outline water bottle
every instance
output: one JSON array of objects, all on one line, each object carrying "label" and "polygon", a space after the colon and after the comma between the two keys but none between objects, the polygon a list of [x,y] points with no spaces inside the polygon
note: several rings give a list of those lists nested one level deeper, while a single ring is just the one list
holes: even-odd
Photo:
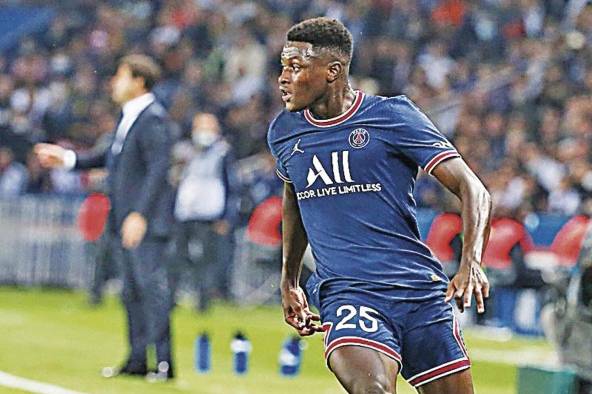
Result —
[{"label": "water bottle", "polygon": [[231,343],[231,350],[233,354],[233,368],[235,373],[239,375],[247,374],[248,366],[248,358],[252,348],[251,344],[247,338],[241,332],[237,332],[234,337]]},{"label": "water bottle", "polygon": [[280,372],[281,375],[287,377],[293,377],[299,374],[301,364],[303,347],[301,339],[297,336],[289,336],[284,342],[279,356]]},{"label": "water bottle", "polygon": [[195,368],[198,373],[206,373],[210,371],[211,367],[211,349],[210,340],[208,334],[204,332],[196,337],[195,342]]}]

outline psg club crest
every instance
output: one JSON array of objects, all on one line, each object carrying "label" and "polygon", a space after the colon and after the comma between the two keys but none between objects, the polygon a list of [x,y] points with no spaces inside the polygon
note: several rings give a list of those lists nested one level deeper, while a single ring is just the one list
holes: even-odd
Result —
[{"label": "psg club crest", "polygon": [[354,148],[359,149],[364,147],[368,144],[370,137],[369,132],[365,129],[359,128],[352,131],[349,136],[348,140],[350,145]]}]

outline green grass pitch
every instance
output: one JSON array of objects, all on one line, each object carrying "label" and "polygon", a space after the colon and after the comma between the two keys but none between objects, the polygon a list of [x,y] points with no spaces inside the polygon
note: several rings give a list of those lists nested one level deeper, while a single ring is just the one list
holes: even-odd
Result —
[{"label": "green grass pitch", "polygon": [[[116,298],[109,298],[104,306],[94,308],[88,307],[84,293],[53,290],[22,290],[0,287],[0,371],[21,377],[55,385],[85,393],[108,394],[196,393],[201,394],[229,393],[236,394],[307,393],[324,394],[343,393],[337,382],[324,365],[322,354],[322,336],[307,338],[301,375],[291,379],[281,377],[278,372],[278,356],[281,344],[292,331],[283,322],[279,305],[245,309],[227,305],[216,305],[207,315],[198,315],[188,308],[180,307],[175,310],[173,320],[174,348],[178,378],[169,383],[148,383],[140,379],[129,378],[103,379],[99,373],[102,367],[119,363],[126,354],[124,311]],[[543,361],[551,352],[543,340],[517,339],[506,341],[494,341],[469,330],[465,336],[473,362],[473,371],[477,392],[481,394],[515,394],[516,363]],[[230,344],[231,335],[239,329],[246,333],[253,345],[249,373],[245,376],[239,377],[232,374]],[[205,375],[197,375],[193,369],[193,350],[196,333],[207,330],[211,335],[213,349],[212,372]],[[407,394],[415,392],[400,378],[397,393]],[[0,393],[17,393],[21,391],[0,386]]]}]

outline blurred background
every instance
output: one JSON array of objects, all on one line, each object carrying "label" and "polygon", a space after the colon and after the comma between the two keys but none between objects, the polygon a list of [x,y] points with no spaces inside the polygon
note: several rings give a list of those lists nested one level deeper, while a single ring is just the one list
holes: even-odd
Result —
[{"label": "blurred background", "polygon": [[[7,0],[0,2],[0,326],[7,331],[0,339],[0,370],[89,392],[218,392],[249,393],[286,392],[301,385],[329,393],[341,391],[322,363],[320,340],[311,339],[301,378],[289,381],[271,380],[268,388],[258,384],[275,371],[276,353],[289,330],[283,326],[278,300],[282,182],[275,175],[274,163],[265,143],[268,123],[282,108],[275,82],[279,72],[279,55],[290,25],[308,17],[324,15],[340,19],[354,34],[355,52],[351,70],[353,86],[370,94],[410,96],[433,120],[492,192],[495,220],[485,262],[494,287],[486,316],[463,315],[469,344],[473,346],[477,386],[483,393],[587,393],[587,380],[592,379],[592,317],[587,228],[592,209],[592,4],[585,0],[180,0],[126,1],[63,0],[58,2]],[[177,140],[170,182],[182,186],[187,165],[194,158],[198,113],[213,113],[229,146],[227,212],[211,257],[204,263],[204,251],[213,245],[198,237],[185,241],[189,256],[180,256],[177,241],[170,246],[171,284],[176,290],[179,307],[176,316],[180,377],[173,385],[144,387],[141,383],[102,383],[94,373],[100,365],[123,353],[120,324],[123,318],[111,295],[118,290],[118,269],[102,233],[106,208],[103,171],[73,172],[42,169],[31,149],[36,142],[51,142],[80,151],[98,149],[116,127],[118,108],[109,100],[109,80],[122,56],[136,52],[151,54],[161,63],[165,75],[153,91],[172,116]],[[255,377],[226,387],[230,374],[201,378],[192,372],[192,340],[198,330],[219,331],[221,364],[230,356],[227,344],[234,329],[248,330],[265,348],[265,329],[278,344],[258,351],[274,355],[262,357]],[[429,176],[420,173],[415,193],[421,235],[452,276],[459,258],[462,239],[457,200]],[[84,348],[93,355],[72,371],[76,349]],[[65,330],[76,345],[46,337],[55,330]],[[526,391],[538,380],[550,391]],[[18,347],[27,349],[16,358],[5,357]],[[306,270],[314,269],[314,261],[307,256]]]}]

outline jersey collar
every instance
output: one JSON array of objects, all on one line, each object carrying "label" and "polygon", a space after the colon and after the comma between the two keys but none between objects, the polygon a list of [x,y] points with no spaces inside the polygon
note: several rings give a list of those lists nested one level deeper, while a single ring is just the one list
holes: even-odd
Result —
[{"label": "jersey collar", "polygon": [[364,94],[360,89],[355,91],[356,96],[352,105],[348,110],[339,116],[328,119],[315,119],[310,111],[307,109],[304,110],[304,116],[307,121],[313,125],[319,127],[329,127],[337,125],[342,123],[346,121],[355,115],[362,103],[364,98]]}]

